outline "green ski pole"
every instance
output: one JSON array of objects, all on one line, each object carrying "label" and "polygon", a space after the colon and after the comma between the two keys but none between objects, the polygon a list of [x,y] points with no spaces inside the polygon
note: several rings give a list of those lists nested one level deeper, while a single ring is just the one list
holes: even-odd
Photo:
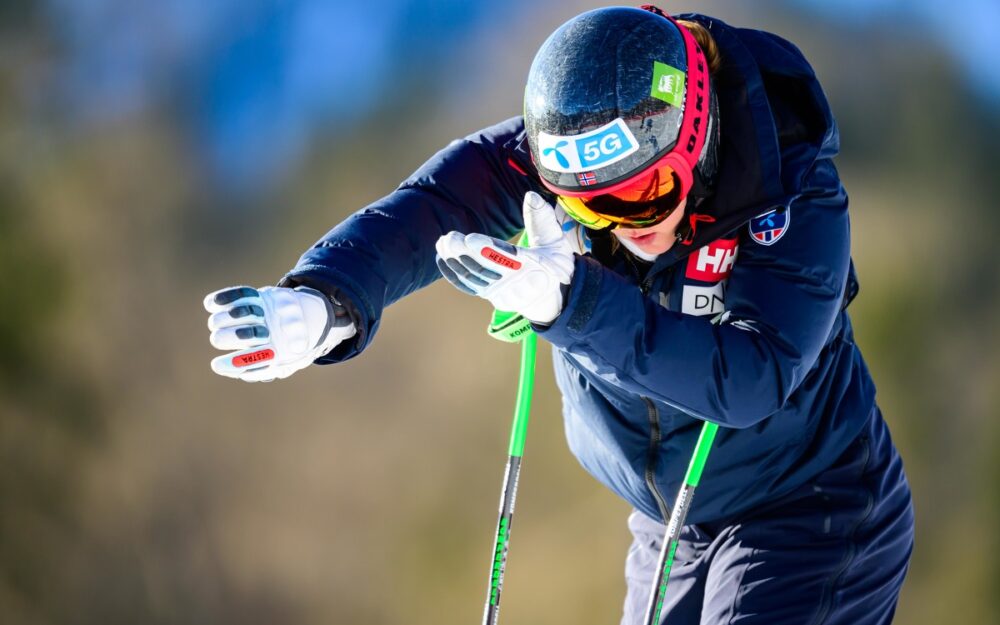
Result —
[{"label": "green ski pole", "polygon": [[[483,625],[494,625],[498,622],[500,599],[509,546],[511,526],[528,423],[534,383],[534,373],[538,338],[532,330],[530,321],[517,313],[495,310],[488,328],[488,335],[502,341],[522,344],[520,370],[515,413],[511,431],[508,458],[501,494],[495,544],[492,555],[488,588],[483,620]],[[528,246],[527,233],[522,233],[517,245]]]},{"label": "green ski pole", "polygon": [[522,342],[520,373],[515,414],[511,431],[509,453],[500,501],[495,543],[492,555],[489,583],[483,621],[483,625],[495,625],[498,621],[500,599],[509,546],[511,526],[531,404],[537,343],[537,337],[526,320],[518,315],[500,312],[495,313],[490,328],[490,334],[502,340]]},{"label": "green ski pole", "polygon": [[657,565],[657,575],[652,586],[644,624],[649,625],[659,625],[669,577],[681,530],[684,524],[696,488],[700,481],[703,470],[718,428],[717,424],[705,421],[697,442],[682,485],[675,501],[663,541]]}]

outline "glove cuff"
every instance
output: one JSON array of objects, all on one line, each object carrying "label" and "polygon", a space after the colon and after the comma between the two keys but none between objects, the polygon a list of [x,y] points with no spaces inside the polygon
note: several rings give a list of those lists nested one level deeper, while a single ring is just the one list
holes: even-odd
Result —
[{"label": "glove cuff", "polygon": [[[321,292],[308,286],[297,286],[294,290],[299,293],[311,295],[315,298],[306,302],[322,302],[326,309],[325,326],[313,346],[313,359],[324,356],[338,344],[356,334],[356,327],[351,320],[346,308],[333,296],[328,296]],[[304,303],[304,307],[309,304]]]},{"label": "glove cuff", "polygon": [[359,354],[366,341],[366,326],[362,322],[363,316],[351,298],[344,296],[343,291],[327,282],[315,279],[311,275],[299,274],[284,276],[277,285],[289,288],[307,287],[319,292],[324,298],[328,299],[333,307],[334,317],[333,329],[351,325],[354,329],[353,340],[344,340],[323,355],[317,357],[316,364],[330,364],[342,362]]}]

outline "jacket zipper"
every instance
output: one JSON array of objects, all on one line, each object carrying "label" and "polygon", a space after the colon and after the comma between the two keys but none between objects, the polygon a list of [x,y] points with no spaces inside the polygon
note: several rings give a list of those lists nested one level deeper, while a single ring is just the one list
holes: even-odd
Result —
[{"label": "jacket zipper", "polygon": [[[665,525],[669,521],[670,513],[666,501],[655,482],[655,470],[660,452],[661,434],[658,411],[652,400],[643,395],[642,400],[646,403],[648,420],[650,427],[650,436],[645,473],[645,481],[656,503]],[[640,290],[644,296],[649,294],[654,277],[650,271],[640,283]],[[638,274],[637,267],[632,263],[632,268]]]},{"label": "jacket zipper", "polygon": [[640,285],[640,290],[643,295],[648,295],[652,284],[652,276],[648,276]]},{"label": "jacket zipper", "polygon": [[[665,525],[669,521],[670,513],[666,501],[655,482],[655,470],[660,452],[661,434],[658,411],[654,403],[648,397],[642,396],[641,398],[647,406],[647,416],[650,427],[650,435],[645,472],[645,478],[646,484],[656,503]],[[649,294],[655,276],[650,271],[641,281],[639,287],[644,296]],[[626,258],[634,274],[638,278],[640,273],[631,258]]]},{"label": "jacket zipper", "polygon": [[630,255],[626,255],[626,260],[633,275],[638,282],[640,290],[643,295],[648,295],[653,281],[654,276],[647,272],[646,278],[641,278],[642,274]]},{"label": "jacket zipper", "polygon": [[645,481],[658,507],[663,519],[663,524],[667,523],[670,516],[668,507],[664,498],[655,483],[655,467],[660,451],[661,434],[659,424],[657,408],[649,398],[643,396],[642,400],[646,403],[648,420],[650,425],[650,443],[648,451],[645,473]]}]

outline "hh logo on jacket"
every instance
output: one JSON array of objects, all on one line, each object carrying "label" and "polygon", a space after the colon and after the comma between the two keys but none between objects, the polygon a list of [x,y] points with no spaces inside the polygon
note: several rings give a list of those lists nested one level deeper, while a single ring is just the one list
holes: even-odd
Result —
[{"label": "hh logo on jacket", "polygon": [[738,254],[738,238],[717,240],[701,248],[688,257],[682,296],[682,313],[692,315],[713,315],[723,312],[725,307],[725,293],[727,281]]},{"label": "hh logo on jacket", "polygon": [[687,266],[685,274],[687,278],[703,282],[718,282],[728,277],[735,262],[738,250],[738,238],[719,239],[701,248],[688,257]]}]

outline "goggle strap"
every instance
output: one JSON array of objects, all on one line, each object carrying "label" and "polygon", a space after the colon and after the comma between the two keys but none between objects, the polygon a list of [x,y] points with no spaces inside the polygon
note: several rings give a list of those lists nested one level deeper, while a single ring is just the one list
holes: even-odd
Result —
[{"label": "goggle strap", "polygon": [[710,108],[709,79],[707,62],[703,52],[692,34],[669,15],[664,15],[680,32],[685,42],[686,54],[688,60],[687,77],[687,86],[681,127],[676,145],[662,160],[670,164],[682,181],[682,197],[687,195],[693,183],[693,172],[696,167],[707,137],[708,117]]}]

